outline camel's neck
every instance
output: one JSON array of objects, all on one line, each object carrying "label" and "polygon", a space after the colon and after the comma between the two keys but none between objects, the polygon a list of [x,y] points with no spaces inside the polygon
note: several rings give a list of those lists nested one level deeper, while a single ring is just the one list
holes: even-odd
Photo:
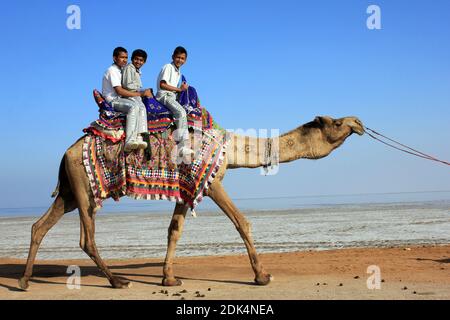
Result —
[{"label": "camel's neck", "polygon": [[301,137],[301,130],[298,128],[278,137],[272,138],[260,138],[236,135],[232,135],[227,150],[227,154],[228,168],[256,168],[266,166],[275,165],[279,163],[289,162],[301,158],[314,158],[313,150],[309,142],[307,137]]},{"label": "camel's neck", "polygon": [[227,162],[229,168],[255,168],[263,166],[265,163],[265,153],[267,148],[268,138],[258,138],[233,134],[232,133],[227,150]]}]

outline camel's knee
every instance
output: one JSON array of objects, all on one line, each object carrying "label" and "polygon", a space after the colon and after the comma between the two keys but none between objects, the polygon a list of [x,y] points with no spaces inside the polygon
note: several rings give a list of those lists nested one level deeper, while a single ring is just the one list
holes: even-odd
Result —
[{"label": "camel's knee", "polygon": [[79,245],[82,250],[85,251],[86,242],[85,241],[84,237],[81,237],[80,240]]},{"label": "camel's knee", "polygon": [[238,220],[238,224],[236,225],[236,229],[237,229],[239,233],[243,233],[251,237],[252,229],[251,223],[244,218],[242,218]]},{"label": "camel's knee", "polygon": [[96,253],[95,248],[94,248],[91,246],[85,245],[83,250],[88,256],[92,258],[96,256]]},{"label": "camel's knee", "polygon": [[81,249],[84,250],[85,242],[86,244],[85,237],[85,233],[83,224],[80,221],[80,239],[79,244]]},{"label": "camel's knee", "polygon": [[91,243],[85,241],[84,240],[82,244],[80,239],[80,246],[81,248],[88,256],[92,257],[96,255],[96,250],[95,245],[94,245]]},{"label": "camel's knee", "polygon": [[40,227],[41,225],[37,222],[35,223],[34,223],[31,229],[31,245],[39,245],[41,241],[42,237],[40,233]]},{"label": "camel's knee", "polygon": [[177,231],[173,231],[169,233],[168,240],[171,241],[177,241],[179,240],[181,236],[181,232]]},{"label": "camel's knee", "polygon": [[34,237],[34,236],[37,232],[39,228],[39,223],[37,222],[33,224],[31,230],[32,237]]}]

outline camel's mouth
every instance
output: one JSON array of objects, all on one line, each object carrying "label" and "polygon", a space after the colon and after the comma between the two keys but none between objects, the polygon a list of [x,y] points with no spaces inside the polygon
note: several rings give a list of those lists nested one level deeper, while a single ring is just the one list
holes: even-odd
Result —
[{"label": "camel's mouth", "polygon": [[351,126],[352,132],[353,132],[361,136],[362,135],[365,133],[364,127],[362,123],[359,119],[355,119],[353,124]]},{"label": "camel's mouth", "polygon": [[362,128],[352,128],[352,131],[357,134],[361,136],[362,136],[365,132],[364,128],[360,127]]}]

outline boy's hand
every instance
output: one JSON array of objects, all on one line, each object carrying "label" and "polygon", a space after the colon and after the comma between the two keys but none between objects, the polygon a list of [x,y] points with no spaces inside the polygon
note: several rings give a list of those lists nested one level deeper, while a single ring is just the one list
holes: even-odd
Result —
[{"label": "boy's hand", "polygon": [[143,96],[145,97],[152,98],[153,96],[151,90],[152,89],[145,89],[143,92]]},{"label": "boy's hand", "polygon": [[183,91],[189,90],[188,89],[189,87],[186,82],[183,82],[180,89]]}]

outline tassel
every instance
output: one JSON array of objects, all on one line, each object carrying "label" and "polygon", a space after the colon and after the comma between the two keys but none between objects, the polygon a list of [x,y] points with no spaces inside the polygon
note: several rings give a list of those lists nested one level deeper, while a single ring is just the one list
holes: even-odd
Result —
[{"label": "tassel", "polygon": [[191,214],[195,219],[197,216],[197,215],[194,209],[192,207],[191,210]]}]

